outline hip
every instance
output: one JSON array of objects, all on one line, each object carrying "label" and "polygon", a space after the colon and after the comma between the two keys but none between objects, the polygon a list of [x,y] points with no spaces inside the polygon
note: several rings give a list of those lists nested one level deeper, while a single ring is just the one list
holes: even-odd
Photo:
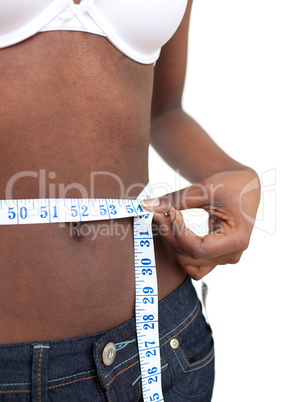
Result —
[{"label": "hip", "polygon": [[[134,318],[122,325],[106,332],[64,340],[20,343],[0,346],[0,399],[18,401],[65,401],[69,400],[100,401],[141,401],[141,382]],[[202,314],[201,306],[189,277],[187,277],[183,284],[159,303],[159,323],[163,394],[166,401],[197,401],[207,402],[211,400],[214,376],[214,353],[212,333]]]}]

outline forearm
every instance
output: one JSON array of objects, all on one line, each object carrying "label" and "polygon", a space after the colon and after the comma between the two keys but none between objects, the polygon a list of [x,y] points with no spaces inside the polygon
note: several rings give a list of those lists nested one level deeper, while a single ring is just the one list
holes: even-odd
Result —
[{"label": "forearm", "polygon": [[157,118],[153,119],[151,129],[151,144],[166,162],[175,170],[179,170],[180,174],[192,183],[197,182],[218,172],[250,169],[236,161],[226,154],[210,137],[197,122],[188,115],[182,109],[178,108],[166,113]]}]

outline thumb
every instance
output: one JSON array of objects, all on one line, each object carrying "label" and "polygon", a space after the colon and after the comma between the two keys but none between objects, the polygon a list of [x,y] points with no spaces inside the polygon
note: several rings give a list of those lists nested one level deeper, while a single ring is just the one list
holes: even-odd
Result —
[{"label": "thumb", "polygon": [[178,210],[182,210],[192,208],[201,208],[209,204],[209,193],[207,188],[201,183],[197,183],[190,186],[175,192],[169,193],[161,197],[157,198],[148,199],[141,201],[142,207],[151,212],[165,213],[169,212],[172,207]]}]

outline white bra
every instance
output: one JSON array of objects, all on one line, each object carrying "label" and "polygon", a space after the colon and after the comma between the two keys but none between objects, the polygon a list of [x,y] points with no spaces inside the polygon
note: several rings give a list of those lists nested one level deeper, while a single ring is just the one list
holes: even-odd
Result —
[{"label": "white bra", "polygon": [[42,31],[65,30],[83,31],[104,36],[123,53],[132,59],[140,63],[149,64],[154,62],[158,59],[161,48],[173,35],[181,22],[187,5],[187,0],[83,0],[78,4],[74,4],[72,0],[0,0],[0,49],[20,42]]}]

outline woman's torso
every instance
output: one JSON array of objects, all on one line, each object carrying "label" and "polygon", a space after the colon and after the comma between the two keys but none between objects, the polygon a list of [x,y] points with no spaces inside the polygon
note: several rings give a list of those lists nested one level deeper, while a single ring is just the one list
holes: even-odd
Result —
[{"label": "woman's torso", "polygon": [[[1,123],[0,154],[0,199],[8,198],[81,197],[135,198],[148,181],[148,152],[150,125],[150,111],[153,82],[153,66],[137,63],[123,55],[103,37],[80,32],[54,31],[39,34],[14,46],[2,49],[0,53],[0,119]],[[68,338],[107,330],[123,323],[134,316],[134,271],[132,218],[122,220],[85,223],[76,228],[68,224],[62,225],[54,224],[14,226],[0,226],[0,312],[2,325],[0,329],[0,344]],[[185,275],[176,262],[172,252],[161,237],[155,235],[155,247],[160,299],[176,288],[184,280]]]}]

